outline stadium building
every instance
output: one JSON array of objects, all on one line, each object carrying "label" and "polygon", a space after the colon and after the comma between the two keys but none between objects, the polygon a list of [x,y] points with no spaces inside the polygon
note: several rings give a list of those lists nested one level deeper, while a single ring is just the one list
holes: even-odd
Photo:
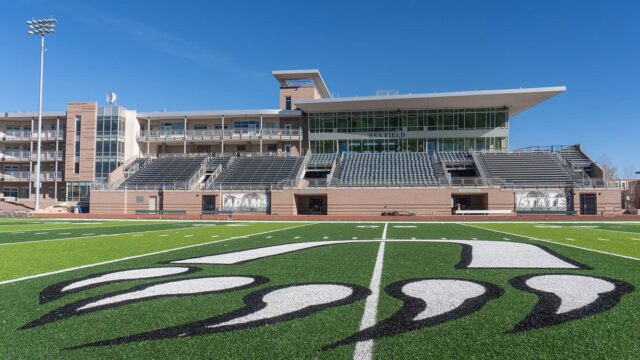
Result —
[{"label": "stadium building", "polygon": [[[621,188],[603,181],[603,170],[578,145],[537,147],[509,151],[509,123],[521,112],[565,91],[565,87],[559,87],[401,95],[391,91],[368,97],[333,97],[318,70],[272,71],[280,89],[278,109],[140,112],[112,103],[100,107],[96,102],[71,102],[63,112],[44,112],[42,124],[41,191],[44,204],[66,201],[83,203],[91,212],[103,214],[178,213],[235,213],[345,215],[379,215],[383,213],[405,212],[421,215],[545,213],[621,214]],[[0,118],[0,184],[4,201],[27,206],[35,199],[34,179],[37,113],[5,113]]]}]

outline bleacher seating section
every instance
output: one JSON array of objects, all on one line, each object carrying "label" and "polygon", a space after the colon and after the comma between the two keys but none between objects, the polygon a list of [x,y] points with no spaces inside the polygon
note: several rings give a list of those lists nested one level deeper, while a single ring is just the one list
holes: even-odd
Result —
[{"label": "bleacher seating section", "polygon": [[187,182],[200,167],[206,157],[164,157],[166,158],[150,159],[146,165],[127,178],[120,187],[135,186],[139,186],[143,185],[148,186],[154,185],[163,186],[171,186],[177,183]]},{"label": "bleacher seating section", "polygon": [[210,157],[207,162],[207,170],[213,171],[214,170],[220,165],[222,165],[223,169],[225,169],[228,163],[231,158],[229,157]]},{"label": "bleacher seating section", "polygon": [[428,154],[424,153],[345,153],[341,164],[339,177],[335,183],[339,186],[429,186],[439,184],[439,179],[435,172]]},{"label": "bleacher seating section", "polygon": [[295,180],[304,158],[300,157],[254,156],[256,157],[245,157],[237,158],[217,179],[214,186],[229,187],[240,187],[244,186],[251,187],[264,187],[266,188],[287,180]]},{"label": "bleacher seating section", "polygon": [[336,153],[320,153],[318,154],[310,154],[309,159],[307,165],[309,167],[331,167],[336,160],[338,156]]},{"label": "bleacher seating section", "polygon": [[493,180],[498,184],[503,185],[530,186],[568,186],[572,184],[572,178],[568,170],[561,165],[555,153],[547,151],[534,151],[532,152],[492,153],[479,153],[478,157],[481,161],[487,176]]},{"label": "bleacher seating section", "polygon": [[564,159],[571,165],[575,167],[587,168],[592,166],[592,162],[575,144],[574,146],[570,146],[563,149],[559,151],[563,159]]},{"label": "bleacher seating section", "polygon": [[468,152],[460,151],[447,151],[445,152],[438,152],[438,156],[443,163],[448,164],[456,164],[473,163],[472,155]]}]

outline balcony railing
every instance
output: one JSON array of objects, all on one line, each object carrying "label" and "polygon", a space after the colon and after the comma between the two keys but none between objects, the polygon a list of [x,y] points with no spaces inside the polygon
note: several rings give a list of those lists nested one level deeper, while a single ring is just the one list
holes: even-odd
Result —
[{"label": "balcony railing", "polygon": [[[28,151],[5,151],[4,153],[0,153],[0,159],[3,161],[30,161],[28,160],[37,161],[37,154],[34,152],[32,153]],[[65,154],[61,151],[42,151],[40,156],[41,161],[62,161]]]},{"label": "balcony railing", "polygon": [[[3,172],[0,172],[0,181],[8,182],[17,181],[35,181],[35,173],[31,173],[28,171],[15,171],[7,170]],[[63,179],[62,172],[46,171],[42,171],[40,179],[42,181],[62,181]]]},{"label": "balcony railing", "polygon": [[[3,132],[0,132],[0,139],[7,141],[31,141],[29,140],[37,141],[37,132],[32,132],[28,130],[7,130]],[[41,132],[41,140],[43,141],[64,140],[65,135],[65,131],[45,131],[47,130]]]},{"label": "balcony railing", "polygon": [[[206,140],[210,141],[217,140],[253,140],[260,140],[261,133],[259,129],[230,129],[222,131],[218,129],[216,130],[150,130],[140,131],[137,135],[137,141],[189,141]],[[264,128],[262,131],[262,139],[267,140],[300,140],[302,135],[300,129]]]}]

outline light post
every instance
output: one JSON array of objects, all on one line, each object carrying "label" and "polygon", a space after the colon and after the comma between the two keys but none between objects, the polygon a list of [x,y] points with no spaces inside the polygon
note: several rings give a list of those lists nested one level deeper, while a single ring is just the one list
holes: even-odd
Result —
[{"label": "light post", "polygon": [[40,177],[41,155],[42,105],[43,83],[44,58],[45,42],[44,38],[46,34],[54,33],[57,20],[51,18],[49,19],[40,19],[27,21],[29,35],[38,35],[41,37],[40,70],[39,102],[38,107],[37,151],[37,157],[35,169],[35,188],[36,194],[34,211],[38,211],[40,203]]}]

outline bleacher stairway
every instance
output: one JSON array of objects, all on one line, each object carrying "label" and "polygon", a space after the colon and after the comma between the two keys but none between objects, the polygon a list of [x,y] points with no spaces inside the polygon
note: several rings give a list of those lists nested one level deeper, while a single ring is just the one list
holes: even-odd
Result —
[{"label": "bleacher stairway", "polygon": [[573,182],[572,175],[560,162],[556,153],[545,151],[532,151],[532,152],[490,153],[477,153],[475,157],[478,161],[477,165],[482,167],[481,173],[490,178],[494,184],[506,187],[512,186],[517,187],[562,187],[571,186]]}]

